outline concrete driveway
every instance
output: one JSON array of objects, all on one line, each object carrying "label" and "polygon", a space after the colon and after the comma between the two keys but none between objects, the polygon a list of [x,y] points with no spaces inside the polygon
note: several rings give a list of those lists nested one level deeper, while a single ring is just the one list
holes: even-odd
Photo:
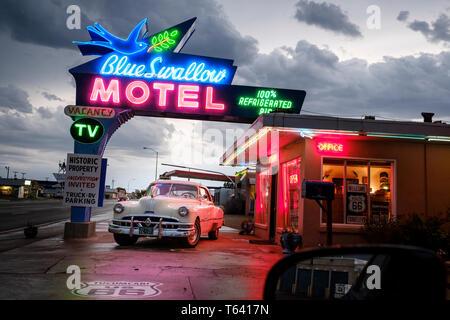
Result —
[{"label": "concrete driveway", "polygon": [[[115,243],[111,234],[107,232],[107,221],[98,221],[97,226],[97,236],[89,239],[64,241],[61,234],[0,253],[0,299],[195,299],[261,299],[265,277],[271,266],[283,256],[281,247],[273,245],[250,244],[248,240],[254,237],[239,235],[237,230],[227,227],[222,228],[219,240],[202,239],[196,248],[183,248],[175,240],[163,240],[141,239],[133,247],[120,247]],[[71,274],[66,273],[68,266],[79,267],[81,278],[81,289],[68,290],[66,282]],[[68,284],[77,283],[72,276]]]}]

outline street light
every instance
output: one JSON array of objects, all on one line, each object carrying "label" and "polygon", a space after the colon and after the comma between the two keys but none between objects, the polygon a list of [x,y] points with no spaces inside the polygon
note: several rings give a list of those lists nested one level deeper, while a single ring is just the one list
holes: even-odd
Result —
[{"label": "street light", "polygon": [[148,149],[154,151],[156,154],[156,162],[155,177],[155,181],[159,179],[157,178],[158,162],[158,152],[154,149],[150,147],[143,147],[144,150]]}]

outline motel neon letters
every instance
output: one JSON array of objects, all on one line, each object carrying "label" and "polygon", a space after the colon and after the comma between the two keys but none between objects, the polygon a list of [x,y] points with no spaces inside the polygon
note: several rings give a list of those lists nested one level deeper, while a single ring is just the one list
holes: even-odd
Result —
[{"label": "motel neon letters", "polygon": [[[90,102],[95,102],[112,103],[118,105],[123,103],[137,105],[146,104],[154,93],[159,98],[155,100],[156,107],[161,108],[167,107],[169,98],[174,101],[177,108],[188,108],[195,109],[202,108],[206,110],[225,110],[225,104],[214,100],[214,92],[215,88],[212,86],[203,86],[188,84],[179,84],[163,82],[147,82],[139,80],[132,81],[125,85],[121,84],[118,79],[107,80],[100,77],[96,77],[92,86],[90,97]],[[200,93],[201,89],[205,91],[203,100],[202,101]]]}]

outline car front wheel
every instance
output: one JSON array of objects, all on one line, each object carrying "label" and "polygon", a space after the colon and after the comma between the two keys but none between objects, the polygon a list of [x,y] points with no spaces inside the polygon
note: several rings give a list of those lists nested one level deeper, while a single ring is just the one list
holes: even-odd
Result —
[{"label": "car front wheel", "polygon": [[201,235],[200,222],[197,220],[194,225],[195,232],[186,238],[183,239],[184,245],[187,247],[193,248],[194,247],[198,244]]},{"label": "car front wheel", "polygon": [[208,233],[208,238],[211,240],[217,240],[219,236],[219,229],[217,229]]},{"label": "car front wheel", "polygon": [[138,236],[131,236],[124,234],[114,234],[114,239],[118,245],[119,244],[121,246],[128,246],[133,245],[137,242],[138,238]]}]

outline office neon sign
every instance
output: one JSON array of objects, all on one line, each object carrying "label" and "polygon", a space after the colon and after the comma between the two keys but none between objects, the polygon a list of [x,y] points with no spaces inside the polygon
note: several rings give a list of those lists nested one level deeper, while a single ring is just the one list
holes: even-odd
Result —
[{"label": "office neon sign", "polygon": [[322,153],[343,153],[344,151],[344,146],[342,143],[330,141],[318,141],[316,145],[318,151]]},{"label": "office neon sign", "polygon": [[82,55],[94,55],[99,57],[69,70],[76,80],[76,105],[81,106],[105,108],[120,108],[132,111],[134,115],[251,123],[261,114],[280,110],[299,113],[305,97],[306,91],[231,85],[237,68],[232,60],[179,53],[193,32],[196,18],[194,18],[152,35],[148,35],[147,19],[142,20],[130,33],[126,39],[119,38],[109,32],[97,23],[87,28],[92,40],[84,42],[75,41]]}]

